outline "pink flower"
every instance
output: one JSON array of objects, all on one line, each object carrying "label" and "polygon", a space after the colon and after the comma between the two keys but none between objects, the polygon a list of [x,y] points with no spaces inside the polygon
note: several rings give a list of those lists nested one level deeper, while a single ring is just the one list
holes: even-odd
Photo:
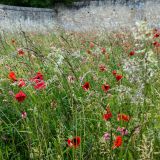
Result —
[{"label": "pink flower", "polygon": [[122,136],[127,135],[128,135],[128,130],[123,127],[122,128],[118,127],[117,130],[117,131],[121,133]]},{"label": "pink flower", "polygon": [[109,140],[110,138],[110,134],[106,132],[103,136],[103,137],[105,140]]},{"label": "pink flower", "polygon": [[27,116],[27,114],[24,110],[21,114],[22,119],[25,119]]},{"label": "pink flower", "polygon": [[18,82],[18,86],[21,87],[27,86],[26,85],[26,84],[24,80],[22,79],[21,78]]},{"label": "pink flower", "polygon": [[14,96],[14,92],[13,91],[9,91],[9,95],[12,96]]},{"label": "pink flower", "polygon": [[99,69],[102,73],[103,72],[107,70],[105,65],[101,64],[100,66],[99,64]]}]

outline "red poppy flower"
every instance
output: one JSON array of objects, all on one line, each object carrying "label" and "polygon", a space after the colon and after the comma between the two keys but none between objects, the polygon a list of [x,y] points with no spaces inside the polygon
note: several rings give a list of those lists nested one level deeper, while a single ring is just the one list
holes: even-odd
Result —
[{"label": "red poppy flower", "polygon": [[27,86],[26,85],[26,84],[24,80],[22,79],[21,78],[18,82],[18,86],[21,87]]},{"label": "red poppy flower", "polygon": [[38,81],[34,87],[34,88],[38,90],[43,89],[47,86],[46,85],[44,81],[42,79],[39,83]]},{"label": "red poppy flower", "polygon": [[132,51],[128,54],[131,56],[135,55],[135,51]]},{"label": "red poppy flower", "polygon": [[117,119],[118,121],[122,120],[128,122],[130,120],[130,116],[123,114],[118,114]]},{"label": "red poppy flower", "polygon": [[18,81],[17,80],[15,73],[12,71],[11,71],[8,76],[8,78],[14,81]]},{"label": "red poppy flower", "polygon": [[106,49],[104,48],[101,49],[102,54],[105,54],[106,53]]},{"label": "red poppy flower", "polygon": [[103,115],[103,119],[107,121],[108,120],[112,118],[112,113],[111,113],[109,105],[107,105],[108,107],[107,106],[106,111],[107,113]]},{"label": "red poppy flower", "polygon": [[160,43],[156,41],[152,44],[156,47],[160,47]]},{"label": "red poppy flower", "polygon": [[92,42],[90,42],[90,48],[93,48],[94,47],[94,43]]},{"label": "red poppy flower", "polygon": [[41,72],[38,72],[35,77],[34,77],[30,80],[35,83],[34,88],[38,90],[43,89],[46,87],[45,81],[43,80],[43,76]]},{"label": "red poppy flower", "polygon": [[99,64],[99,70],[102,72],[106,71],[106,69],[105,65],[101,64],[100,66]]},{"label": "red poppy flower", "polygon": [[116,75],[117,73],[116,69],[115,71],[114,69],[112,72],[113,75]]},{"label": "red poppy flower", "polygon": [[22,56],[26,53],[21,49],[18,49],[18,53],[21,57]]},{"label": "red poppy flower", "polygon": [[88,91],[90,87],[90,83],[88,82],[84,83],[85,84],[81,87],[86,91]]},{"label": "red poppy flower", "polygon": [[23,102],[25,100],[26,96],[26,94],[22,91],[21,91],[15,95],[16,100],[19,102]]},{"label": "red poppy flower", "polygon": [[71,147],[77,148],[80,144],[81,140],[82,139],[78,136],[75,137],[71,139],[68,139],[68,146]]},{"label": "red poppy flower", "polygon": [[116,80],[119,81],[124,77],[121,75],[116,75]]},{"label": "red poppy flower", "polygon": [[107,84],[103,84],[105,85],[102,85],[102,89],[104,92],[108,92],[108,91],[110,88],[111,87]]},{"label": "red poppy flower", "polygon": [[120,147],[122,144],[122,136],[117,136],[114,142],[112,149],[114,149]]},{"label": "red poppy flower", "polygon": [[112,113],[107,113],[103,115],[103,119],[107,121],[108,120],[112,118]]},{"label": "red poppy flower", "polygon": [[41,82],[39,81],[44,80],[43,77],[43,76],[41,72],[37,72],[36,76],[31,79],[31,81],[35,82],[36,83]]},{"label": "red poppy flower", "polygon": [[160,35],[160,33],[156,33],[154,36],[154,38],[158,38]]},{"label": "red poppy flower", "polygon": [[159,43],[156,41],[152,43],[154,44],[153,45],[155,46]]}]

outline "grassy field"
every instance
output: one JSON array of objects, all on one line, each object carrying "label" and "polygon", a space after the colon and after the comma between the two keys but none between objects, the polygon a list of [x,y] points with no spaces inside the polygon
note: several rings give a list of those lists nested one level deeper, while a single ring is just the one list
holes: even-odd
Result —
[{"label": "grassy field", "polygon": [[76,33],[60,31],[57,34],[51,33],[42,34],[38,33],[28,33],[20,32],[16,34],[2,33],[0,41],[0,159],[5,160],[27,160],[31,159],[36,160],[160,160],[160,154],[160,69],[160,30],[156,29],[149,29],[144,21],[131,31],[125,30],[110,32],[104,32]]}]

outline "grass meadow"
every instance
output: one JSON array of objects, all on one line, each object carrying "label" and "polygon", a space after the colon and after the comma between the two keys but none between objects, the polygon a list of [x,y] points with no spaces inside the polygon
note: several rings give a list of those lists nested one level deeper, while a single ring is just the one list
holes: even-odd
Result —
[{"label": "grass meadow", "polygon": [[125,29],[109,32],[105,31],[101,32],[87,32],[83,33],[62,31],[45,33],[29,33],[21,31],[12,34],[4,32],[1,33],[0,42],[0,159],[5,160],[93,160],[160,160],[160,154],[160,69],[160,30],[155,28],[148,28],[146,22],[141,22],[130,30]]}]

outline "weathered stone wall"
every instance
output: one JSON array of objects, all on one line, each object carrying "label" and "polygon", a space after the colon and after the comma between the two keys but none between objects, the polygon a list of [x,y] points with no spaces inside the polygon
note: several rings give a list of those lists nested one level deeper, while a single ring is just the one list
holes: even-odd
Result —
[{"label": "weathered stone wall", "polygon": [[44,30],[48,28],[52,28],[53,25],[54,27],[55,20],[54,20],[56,16],[55,12],[51,9],[32,8],[24,7],[19,7],[3,5],[0,5],[0,25],[1,29],[9,30],[14,29],[20,29],[20,28],[24,30],[35,30],[40,29]]},{"label": "weathered stone wall", "polygon": [[84,6],[83,2],[77,2],[76,6],[80,6],[78,10],[74,9],[76,7],[72,7],[74,8],[69,10],[67,9],[59,9],[59,24],[64,28],[71,30],[83,30],[83,31],[87,30],[98,29],[102,30],[102,29],[106,30],[111,29],[116,29],[122,27],[130,27],[134,26],[137,21],[146,20],[151,27],[160,27],[160,0],[107,0],[98,0],[94,1],[90,1],[87,5],[87,2]]},{"label": "weathered stone wall", "polygon": [[115,0],[117,1],[112,0],[108,1],[109,0],[98,0],[94,1],[87,1],[91,3],[77,2],[73,7],[67,8],[61,5],[57,5],[54,9],[41,9],[37,8],[17,7],[2,5],[0,5],[0,29],[3,30],[21,30],[19,29],[30,31],[48,31],[56,27],[60,27],[69,30],[80,30],[86,31],[84,30],[99,29],[110,29],[122,27],[129,27],[134,25],[136,21],[143,20],[147,20],[151,26],[160,26],[160,0],[151,1],[145,0]]}]

